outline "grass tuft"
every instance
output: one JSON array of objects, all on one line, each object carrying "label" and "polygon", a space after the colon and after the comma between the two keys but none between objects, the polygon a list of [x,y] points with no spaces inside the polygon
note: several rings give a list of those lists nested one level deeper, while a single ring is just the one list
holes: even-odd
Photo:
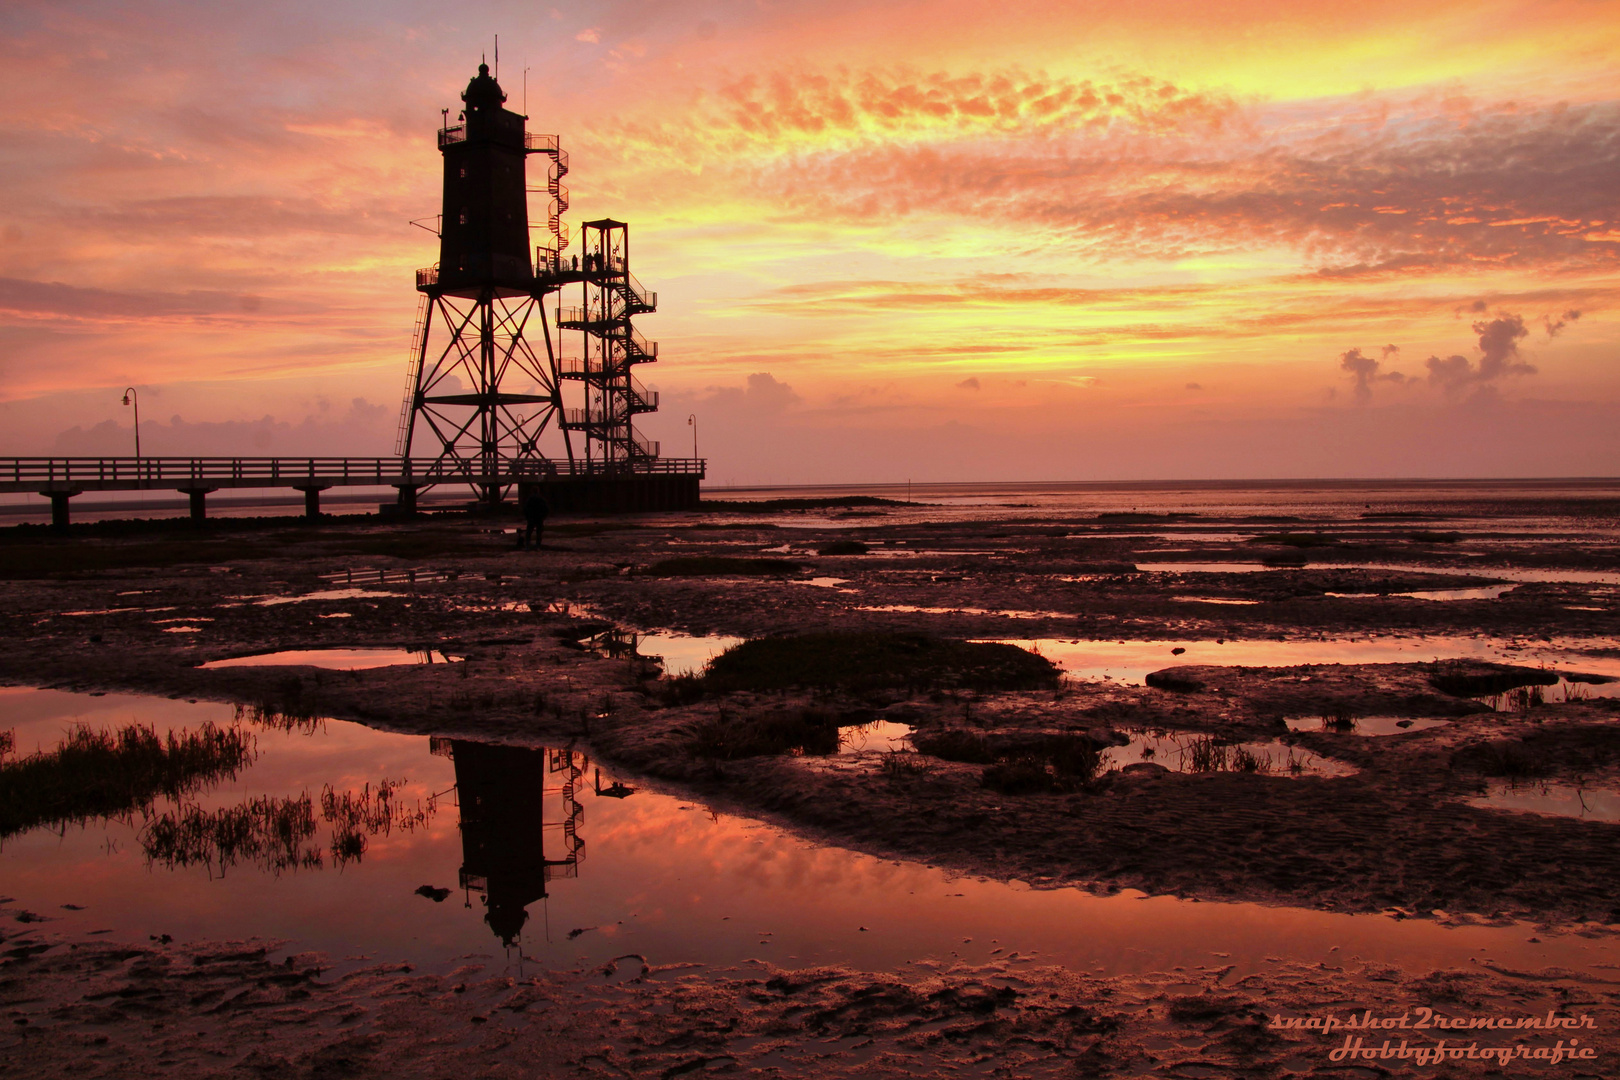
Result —
[{"label": "grass tuft", "polygon": [[253,734],[236,727],[223,728],[207,722],[197,730],[172,733],[161,739],[150,726],[131,725],[114,732],[75,726],[56,749],[0,763],[0,839],[37,826],[124,815],[150,805],[159,795],[175,799],[218,780],[232,777],[255,758]]}]

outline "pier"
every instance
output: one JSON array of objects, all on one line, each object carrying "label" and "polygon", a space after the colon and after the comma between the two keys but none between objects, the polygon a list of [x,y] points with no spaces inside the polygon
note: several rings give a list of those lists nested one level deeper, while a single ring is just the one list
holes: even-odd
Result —
[{"label": "pier", "polygon": [[699,458],[660,458],[636,462],[633,470],[616,463],[519,459],[501,461],[492,469],[471,468],[464,462],[437,458],[237,457],[0,457],[0,493],[34,492],[51,500],[53,526],[66,529],[70,519],[70,499],[87,492],[164,490],[188,494],[192,519],[205,519],[207,494],[223,489],[290,489],[304,493],[307,517],[320,515],[320,492],[336,487],[394,487],[398,492],[398,513],[413,513],[419,491],[441,484],[468,485],[481,492],[516,487],[522,495],[537,489],[555,510],[612,511],[678,510],[697,506],[706,460]]}]

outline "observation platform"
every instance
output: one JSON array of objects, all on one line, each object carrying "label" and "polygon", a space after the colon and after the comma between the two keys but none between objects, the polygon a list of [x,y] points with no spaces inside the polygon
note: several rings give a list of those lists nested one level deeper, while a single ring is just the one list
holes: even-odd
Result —
[{"label": "observation platform", "polygon": [[473,463],[414,458],[166,457],[0,457],[0,493],[37,493],[51,499],[53,525],[64,528],[69,524],[69,500],[86,492],[169,490],[189,494],[193,520],[206,517],[206,495],[221,489],[289,489],[304,492],[307,516],[318,517],[320,492],[335,487],[395,487],[399,493],[398,510],[413,513],[419,490],[440,485],[468,485],[477,489],[516,486],[522,495],[538,490],[556,510],[615,511],[676,510],[697,507],[706,458],[656,458],[624,464],[543,459],[506,460],[492,474]]}]

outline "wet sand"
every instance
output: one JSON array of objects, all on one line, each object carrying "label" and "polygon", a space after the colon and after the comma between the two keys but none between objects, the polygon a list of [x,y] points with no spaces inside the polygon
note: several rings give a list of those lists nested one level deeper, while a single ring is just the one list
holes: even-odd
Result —
[{"label": "wet sand", "polygon": [[[918,510],[862,510],[871,517],[691,515],[560,524],[542,552],[516,552],[496,521],[460,517],[389,526],[361,522],[152,537],[107,535],[8,546],[10,577],[0,594],[13,645],[0,658],[0,680],[17,685],[166,694],[350,719],[397,731],[558,742],[572,739],[622,768],[662,778],[705,800],[858,849],[1047,886],[1066,884],[1461,922],[1526,920],[1547,933],[1610,935],[1617,927],[1618,825],[1470,805],[1494,782],[1505,751],[1530,748],[1537,782],[1613,789],[1620,781],[1619,699],[1600,696],[1489,703],[1439,688],[1448,677],[1489,675],[1476,644],[1495,638],[1501,657],[1601,673],[1620,663],[1620,564],[1611,505],[1574,498],[1528,506],[1460,502],[1429,519],[1274,523],[1019,519],[932,522]],[[571,1062],[559,1075],[654,1075],[728,1066],[835,1075],[917,1074],[972,1062],[1024,1076],[1077,1068],[1185,1076],[1345,1067],[1319,1058],[1324,1039],[1269,1041],[1249,1012],[1345,1001],[1345,979],[1371,1006],[1495,1007],[1560,994],[1612,1016],[1614,993],[1593,975],[1294,971],[1287,964],[1229,989],[1209,972],[1111,981],[1019,969],[1014,1003],[972,997],[996,979],[984,971],[931,974],[903,993],[884,977],[845,972],[789,995],[767,990],[771,972],[664,974],[604,989],[601,975],[547,973],[537,985],[447,992],[439,979],[382,973],[367,981],[281,983],[235,959],[212,982],[304,991],[337,1011],[312,1020],[352,1075],[434,1075],[435,1053],[507,1054],[514,1075],[547,1075],[538,1060]],[[976,639],[1163,642],[1160,686],[1074,679],[1057,691],[729,695],[672,705],[652,662],[581,647],[585,632],[607,626],[738,637],[832,629],[918,630]],[[982,786],[983,766],[918,755],[777,756],[715,761],[691,753],[692,729],[712,716],[813,706],[855,722],[876,719],[997,738],[1157,730],[1233,742],[1281,739],[1349,766],[1345,775],[1187,774],[1149,766],[1105,775],[1078,791],[1010,795]],[[74,943],[4,960],[8,1010],[56,1012],[8,1031],[7,1061],[105,1063],[105,1071],[282,1068],[270,1058],[205,1061],[181,1041],[140,1043],[130,1016],[108,1020],[106,1045],[86,1034],[95,1006],[75,980],[143,978],[173,999],[162,1022],[185,1026],[223,1001],[178,993],[165,948]],[[1397,664],[1186,666],[1171,642],[1278,643],[1404,637],[1457,642],[1456,650]],[[434,650],[455,662],[354,669],[197,666],[258,651],[366,647]],[[803,567],[782,577],[655,577],[639,572],[672,555],[781,558]],[[296,1068],[324,1076],[316,1048],[277,1043],[282,1003],[234,1013],[233,1048],[259,1037]],[[1287,719],[1328,715],[1445,718],[1449,724],[1374,738],[1330,730],[1289,732]],[[390,1035],[370,1020],[332,1021],[386,985],[410,1003]],[[321,577],[357,568],[432,568],[415,583],[372,582],[338,597],[348,583]],[[1223,573],[1150,570],[1166,560],[1248,564]],[[818,545],[852,537],[873,546],[867,555],[816,556]],[[616,1007],[562,1025],[557,1007],[580,1008],[606,994]],[[501,994],[532,994],[552,1008],[491,1011]],[[1213,988],[1248,1002],[1174,1007]],[[1077,1027],[1049,1002],[1096,1012]],[[1446,589],[1474,590],[1459,600],[1400,596]],[[1447,1064],[1458,1076],[1487,1068],[1477,1060]],[[1492,600],[1477,591],[1498,581],[1511,590]],[[436,1018],[422,1035],[403,1017]],[[1265,559],[1306,565],[1255,569]]]},{"label": "wet sand", "polygon": [[[363,1077],[523,1076],[670,1077],[711,1073],[832,1077],[1149,1075],[1169,1077],[1270,1076],[1368,1077],[1396,1073],[1458,1077],[1504,1075],[1504,1066],[1480,1050],[1507,1053],[1510,1072],[1604,1076],[1614,1055],[1615,982],[1584,982],[1559,971],[1514,971],[1487,965],[1418,974],[1357,961],[1307,966],[1279,959],[1268,971],[1236,979],[1218,964],[1130,979],[1105,979],[1017,962],[880,975],[835,968],[783,972],[763,962],[725,971],[660,970],[631,955],[602,968],[492,978],[476,963],[441,976],[387,964],[328,978],[315,955],[295,955],[271,964],[261,943],[107,945],[70,943],[21,962],[12,957],[0,978],[0,1003],[12,1021],[1,1040],[4,1075]],[[1419,1058],[1445,1046],[1459,1051],[1441,1064]]]}]

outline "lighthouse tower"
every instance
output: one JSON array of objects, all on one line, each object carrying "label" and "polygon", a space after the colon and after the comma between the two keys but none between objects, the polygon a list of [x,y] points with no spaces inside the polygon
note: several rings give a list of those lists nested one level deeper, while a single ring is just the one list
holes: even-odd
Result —
[{"label": "lighthouse tower", "polygon": [[[423,485],[470,483],[486,503],[498,503],[515,484],[543,484],[567,503],[627,506],[625,480],[661,478],[669,493],[641,483],[628,502],[695,503],[701,462],[659,460],[658,445],[634,431],[633,417],[657,409],[657,394],[643,387],[630,368],[656,359],[658,348],[635,331],[630,317],[655,310],[656,300],[628,271],[628,226],[606,221],[589,223],[586,250],[565,256],[568,158],[556,135],[528,133],[525,116],[505,108],[506,95],[483,63],[462,96],[463,108],[453,124],[447,111],[437,139],[444,169],[438,264],[417,271],[418,307],[396,451],[423,477]],[[531,225],[528,199],[536,194],[547,201],[544,217]],[[577,304],[564,307],[555,298],[570,284],[581,290]],[[530,182],[529,159],[536,155],[543,166]],[[579,341],[565,356],[564,330]],[[618,491],[611,499],[600,496],[604,483]]]}]

